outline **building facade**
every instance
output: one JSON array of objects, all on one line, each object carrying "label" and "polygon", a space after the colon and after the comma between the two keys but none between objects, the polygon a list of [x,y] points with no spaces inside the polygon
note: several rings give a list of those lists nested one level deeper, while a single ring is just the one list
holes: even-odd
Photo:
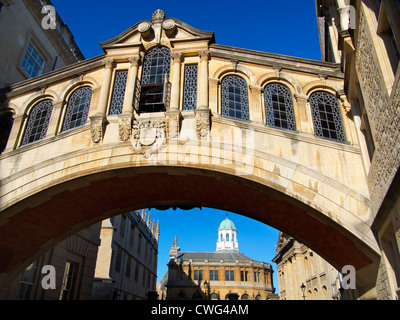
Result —
[{"label": "building facade", "polygon": [[226,218],[221,224],[218,230],[217,248],[216,252],[199,252],[181,251],[177,244],[177,238],[175,237],[170,253],[167,276],[162,279],[160,289],[166,288],[166,293],[161,291],[160,296],[170,300],[190,300],[194,299],[219,300],[261,300],[276,299],[275,290],[272,280],[273,271],[270,264],[254,260],[238,251],[237,231],[232,221]]},{"label": "building facade", "polygon": [[[16,279],[9,286],[0,288],[0,300],[92,300],[92,288],[97,258],[98,250],[100,243],[100,231],[101,223],[96,223],[91,226],[69,237],[46,252],[45,254],[38,258]],[[43,280],[47,284],[52,283],[50,279],[45,279],[50,273],[46,266],[51,266],[54,270],[54,287],[48,288],[42,284]]]},{"label": "building facade", "polygon": [[93,289],[93,299],[98,300],[137,300],[152,299],[156,291],[157,262],[158,252],[159,224],[152,221],[150,211],[146,218],[146,210],[142,210],[141,214],[137,211],[133,211],[104,220],[101,225],[101,242],[95,271]]},{"label": "building facade", "polygon": [[[44,7],[52,6],[51,0],[24,0],[20,1],[10,0],[0,0],[0,29],[7,32],[0,32],[0,41],[2,45],[0,49],[0,88],[5,88],[14,83],[29,79],[74,63],[84,60],[84,56],[75,42],[74,37],[66,25],[54,10],[54,19]],[[0,108],[0,154],[4,150],[13,122],[14,110],[7,108]],[[50,23],[54,23],[54,29],[47,27]]]},{"label": "building facade", "polygon": [[14,83],[29,79],[56,69],[84,60],[84,57],[74,40],[74,37],[66,25],[57,14],[56,11],[50,11],[48,6],[52,6],[51,0],[0,0],[0,29],[7,32],[0,33],[0,42],[3,46],[0,50],[0,88],[6,87]]},{"label": "building facade", "polygon": [[341,283],[342,277],[341,273],[315,252],[292,237],[282,232],[280,232],[276,248],[276,255],[272,261],[277,264],[277,268],[279,295],[280,300],[335,300],[352,299],[357,298],[353,291],[349,289],[344,291]]},{"label": "building facade", "polygon": [[371,294],[378,299],[399,299],[400,285],[400,154],[400,73],[399,69],[400,53],[400,1],[388,0],[316,0],[316,5],[323,60],[340,63],[344,74],[344,93],[348,97],[358,135],[362,138],[360,146],[363,152],[363,158],[374,217],[372,229],[379,241],[381,257],[377,274],[370,275],[376,278],[376,290]]},{"label": "building facade", "polygon": [[[2,203],[17,203],[22,196],[18,181],[28,181],[23,192],[34,195],[45,193],[53,183],[63,183],[76,174],[81,177],[116,168],[138,168],[154,154],[172,155],[172,141],[178,141],[179,155],[187,154],[184,143],[192,137],[211,141],[207,154],[193,153],[191,160],[206,160],[205,165],[194,162],[193,169],[220,175],[243,171],[237,163],[226,165],[221,162],[216,167],[214,159],[223,160],[227,152],[221,152],[221,132],[233,135],[238,129],[249,129],[253,132],[258,166],[248,180],[279,192],[267,200],[282,198],[290,201],[275,202],[277,212],[266,212],[225,195],[224,201],[210,193],[196,200],[199,204],[214,197],[212,204],[223,206],[229,201],[233,207],[272,224],[280,225],[294,236],[301,236],[339,265],[352,261],[359,263],[363,272],[358,273],[364,282],[359,284],[364,298],[396,298],[399,286],[398,250],[399,232],[398,172],[399,158],[398,73],[392,62],[396,52],[397,34],[394,1],[317,1],[317,9],[323,47],[331,50],[325,61],[316,61],[237,48],[216,44],[213,33],[196,29],[157,10],[149,20],[139,22],[113,39],[101,43],[104,54],[61,69],[14,84],[0,91],[3,110],[14,113],[14,120],[6,147],[0,157],[2,164]],[[357,21],[355,30],[335,18],[338,9],[350,3],[355,10]],[[114,195],[127,207],[138,206],[153,200],[147,193],[135,203],[130,196],[135,185],[127,183],[128,196]],[[322,238],[326,230],[334,233],[336,226],[347,250],[347,256],[335,254],[336,240]],[[99,183],[96,189],[87,188],[85,200],[100,201],[99,192],[109,195],[112,191]],[[291,223],[283,218],[293,207],[303,220]],[[171,199],[183,198],[184,189],[179,189],[180,194],[158,199],[155,205],[164,206]],[[76,208],[80,219],[88,219],[84,209]],[[113,179],[128,179],[125,173],[115,172]],[[178,175],[191,167],[181,163]],[[12,245],[16,251],[23,246],[17,240]],[[176,158],[172,158],[169,169],[175,170]],[[340,10],[340,17],[349,17],[347,10]],[[184,194],[189,202],[198,195]],[[166,188],[154,184],[162,195]],[[379,235],[379,249],[372,231]],[[103,214],[93,210],[93,219]],[[50,164],[49,154],[59,165]],[[69,214],[61,206],[59,215]],[[294,198],[301,205],[291,207]],[[317,218],[311,220],[310,207]],[[320,228],[308,227],[311,221]],[[203,193],[208,187],[200,184]],[[20,253],[15,259],[24,259]]]}]

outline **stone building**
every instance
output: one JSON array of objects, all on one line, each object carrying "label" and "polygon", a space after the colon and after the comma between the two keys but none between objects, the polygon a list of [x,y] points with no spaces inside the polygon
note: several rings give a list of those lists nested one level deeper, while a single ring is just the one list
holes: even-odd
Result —
[{"label": "stone building", "polygon": [[[67,26],[55,12],[55,20],[51,22],[49,12],[43,8],[52,5],[51,0],[0,0],[0,28],[3,32],[0,33],[0,88],[4,88],[14,83],[29,79],[50,71],[84,60],[84,57],[77,45],[74,41],[74,37]],[[4,150],[13,122],[13,110],[6,108],[0,109],[0,154]],[[55,29],[46,27],[49,23],[54,23]],[[46,29],[43,28],[42,21],[45,21],[44,25]]]},{"label": "stone building", "polygon": [[232,221],[227,218],[220,224],[218,231],[217,248],[215,252],[199,252],[183,251],[178,247],[176,236],[171,248],[167,274],[160,283],[160,289],[166,288],[166,292],[159,293],[161,297],[166,296],[167,300],[209,299],[214,300],[260,300],[275,299],[272,275],[273,271],[270,264],[254,260],[244,254],[239,252],[238,245],[237,230]]},{"label": "stone building", "polygon": [[373,212],[372,230],[379,241],[381,256],[377,273],[371,273],[371,277],[376,278],[376,288],[371,295],[378,299],[399,299],[400,291],[400,162],[400,73],[399,69],[400,53],[400,1],[390,0],[316,0],[316,6],[322,53],[322,60],[339,63],[344,73],[344,92],[348,98],[357,134],[366,142],[361,143],[364,166]]},{"label": "stone building", "polygon": [[[6,287],[0,287],[0,300],[88,300],[92,299],[92,288],[100,238],[99,239],[101,223],[96,223],[91,226],[69,237],[49,250],[44,254],[38,258],[9,285]],[[48,289],[43,286],[42,282],[45,276],[50,275],[45,266],[53,266],[55,278],[54,287]],[[45,282],[50,283],[50,280]]]},{"label": "stone building", "polygon": [[84,56],[74,41],[74,37],[66,25],[57,14],[56,11],[52,12],[45,9],[52,5],[51,0],[0,0],[0,30],[3,30],[0,35],[0,42],[2,46],[0,50],[0,89],[17,82],[38,76],[44,73],[84,60]]},{"label": "stone building", "polygon": [[[157,10],[149,20],[140,21],[116,37],[101,43],[104,54],[0,89],[2,108],[15,116],[5,149],[0,156],[0,208],[4,214],[0,224],[1,250],[14,253],[6,263],[0,264],[0,279],[8,279],[28,265],[31,257],[46,249],[48,241],[65,237],[66,230],[87,226],[90,221],[125,212],[125,208],[184,206],[208,206],[232,209],[269,224],[298,239],[337,267],[352,264],[357,268],[357,291],[362,299],[396,299],[399,286],[399,209],[398,185],[399,117],[398,113],[399,77],[396,66],[398,32],[395,1],[317,1],[318,19],[325,62],[317,61],[215,44],[214,33],[196,29]],[[34,215],[40,223],[29,233],[23,231],[30,227],[30,221],[23,218]],[[347,3],[353,6],[356,19],[354,30],[349,22],[352,10],[342,10]],[[56,218],[60,226],[53,234],[47,233]],[[75,205],[72,217],[67,201],[72,198]],[[254,142],[249,149],[241,143],[248,138]],[[239,138],[230,143],[225,138],[235,136]]]},{"label": "stone building", "polygon": [[344,295],[344,291],[341,286],[341,281],[342,275],[331,265],[314,251],[299,242],[292,237],[280,231],[277,247],[276,254],[272,261],[277,264],[277,268],[279,295],[280,300],[334,300],[351,299],[355,298],[350,289],[345,291],[346,297]]},{"label": "stone building", "polygon": [[140,300],[152,298],[156,290],[157,259],[158,255],[159,224],[151,220],[150,211],[146,218],[146,210],[142,210],[141,216],[138,211],[133,211],[104,220],[101,225],[101,240],[94,277],[93,292],[93,299],[98,300]]}]

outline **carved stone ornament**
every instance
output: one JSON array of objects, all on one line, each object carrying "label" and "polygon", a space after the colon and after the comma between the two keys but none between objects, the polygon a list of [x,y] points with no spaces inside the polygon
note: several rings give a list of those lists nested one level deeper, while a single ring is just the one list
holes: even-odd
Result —
[{"label": "carved stone ornament", "polygon": [[131,135],[131,131],[132,125],[131,126],[132,121],[130,117],[128,118],[119,118],[118,122],[119,132],[119,136],[121,141],[128,141]]},{"label": "carved stone ornament", "polygon": [[179,136],[179,129],[180,115],[179,111],[170,111],[166,113],[167,125],[167,137],[170,139],[177,139]]},{"label": "carved stone ornament", "polygon": [[103,136],[104,127],[105,123],[105,119],[103,115],[96,115],[91,117],[90,118],[90,122],[91,120],[90,127],[91,137],[93,142],[95,143],[99,143],[101,140]]},{"label": "carved stone ornament", "polygon": [[138,121],[134,120],[132,127],[132,134],[131,141],[133,149],[137,154],[141,154],[148,158],[152,155],[158,152],[158,150],[166,145],[166,133],[165,129],[166,125],[164,120],[144,120]]},{"label": "carved stone ornament", "polygon": [[210,117],[210,109],[203,109],[205,110],[198,109],[200,110],[196,110],[196,127],[198,136],[200,139],[208,136],[210,131],[211,126]]},{"label": "carved stone ornament", "polygon": [[165,14],[163,10],[159,9],[158,9],[153,13],[152,18],[152,20],[159,21],[159,20],[163,21],[165,18]]}]

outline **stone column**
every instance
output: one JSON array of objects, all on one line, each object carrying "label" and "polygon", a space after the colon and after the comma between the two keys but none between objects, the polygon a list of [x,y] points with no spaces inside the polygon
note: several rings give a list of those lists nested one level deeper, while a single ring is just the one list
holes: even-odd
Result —
[{"label": "stone column", "polygon": [[175,52],[170,54],[173,60],[173,72],[171,86],[171,95],[170,106],[170,110],[179,110],[179,106],[180,84],[180,73],[181,69],[182,53],[180,52]]},{"label": "stone column", "polygon": [[182,52],[172,52],[171,56],[173,60],[173,72],[171,86],[170,106],[167,109],[166,115],[167,133],[167,137],[173,139],[177,139],[179,135],[180,114],[179,107],[180,85],[180,76],[182,56]]},{"label": "stone column", "polygon": [[200,60],[199,84],[199,95],[198,105],[197,109],[208,109],[208,69],[209,51],[207,50],[203,50],[199,52]]},{"label": "stone column", "polygon": [[118,115],[119,135],[121,141],[125,141],[129,139],[131,133],[134,110],[133,106],[135,102],[134,99],[135,82],[137,77],[138,72],[138,68],[140,61],[140,56],[133,56],[129,58],[130,66],[128,73],[125,94],[122,113]]},{"label": "stone column", "polygon": [[208,68],[209,54],[209,50],[206,49],[199,52],[200,60],[199,84],[198,105],[195,111],[196,115],[196,128],[198,136],[200,139],[208,136],[210,129],[210,120],[211,112],[209,108],[209,104],[208,81],[209,73]]},{"label": "stone column", "polygon": [[107,58],[102,62],[105,66],[103,81],[98,104],[97,113],[93,116],[90,117],[91,125],[91,130],[92,142],[96,143],[100,142],[102,138],[105,124],[106,122],[106,112],[111,83],[112,73],[114,65],[115,60],[111,58]]},{"label": "stone column", "polygon": [[103,81],[98,104],[98,110],[97,114],[101,114],[105,115],[106,113],[107,106],[110,89],[112,74],[113,69],[115,60],[111,58],[107,58],[102,62],[105,66]]},{"label": "stone column", "polygon": [[133,98],[135,86],[135,82],[138,72],[138,68],[140,61],[140,56],[133,56],[129,58],[130,66],[128,73],[126,87],[122,113],[133,113],[133,106],[134,102]]}]

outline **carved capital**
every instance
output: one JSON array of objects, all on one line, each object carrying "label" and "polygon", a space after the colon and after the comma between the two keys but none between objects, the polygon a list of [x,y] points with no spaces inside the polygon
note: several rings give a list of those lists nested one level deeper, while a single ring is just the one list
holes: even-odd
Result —
[{"label": "carved capital", "polygon": [[114,67],[115,61],[113,58],[105,58],[103,61],[103,66],[104,64],[106,69],[108,68],[112,69]]},{"label": "carved capital", "polygon": [[200,59],[201,60],[208,60],[210,55],[210,51],[207,49],[203,49],[205,50],[202,50],[198,52]]},{"label": "carved capital", "polygon": [[183,56],[182,52],[176,51],[177,52],[173,52],[170,54],[172,59],[173,59],[174,63],[181,63],[182,59],[183,61]]},{"label": "carved capital", "polygon": [[137,66],[139,65],[141,61],[141,57],[139,56],[130,56],[132,57],[128,57],[130,58],[128,59],[132,67],[133,66]]}]

